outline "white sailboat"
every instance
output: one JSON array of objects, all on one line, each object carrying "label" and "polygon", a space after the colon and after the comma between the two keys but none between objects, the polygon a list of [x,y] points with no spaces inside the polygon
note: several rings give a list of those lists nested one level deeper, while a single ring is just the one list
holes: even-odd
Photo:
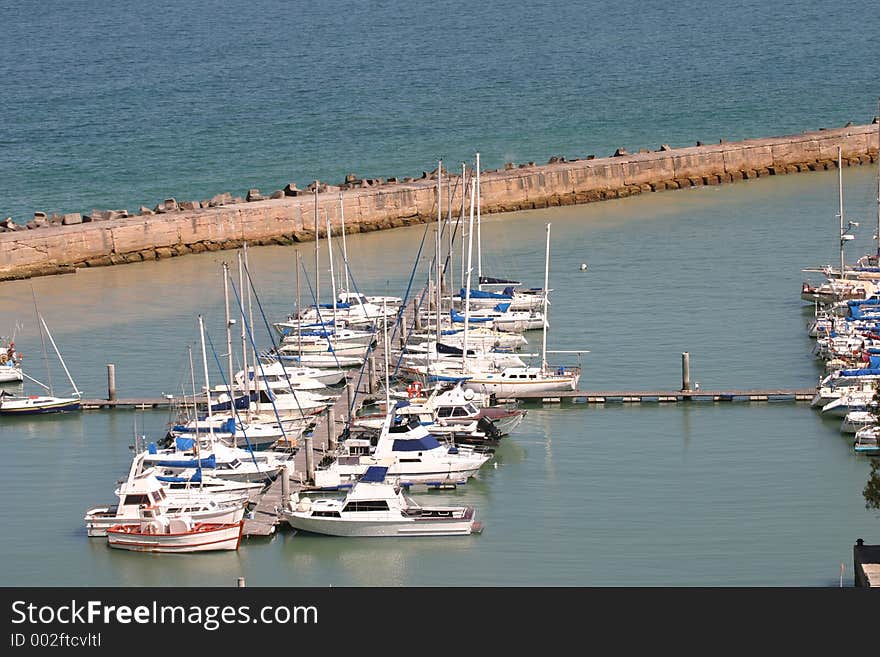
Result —
[{"label": "white sailboat", "polygon": [[64,412],[81,410],[81,403],[82,393],[75,384],[55,342],[43,318],[37,311],[43,345],[44,357],[46,354],[44,332],[57,356],[72,388],[72,394],[67,396],[56,396],[51,382],[51,374],[46,356],[47,378],[48,384],[44,384],[27,375],[22,376],[42,387],[49,394],[21,396],[0,395],[0,415],[27,415]]},{"label": "white sailboat", "polygon": [[[499,398],[509,398],[521,393],[564,391],[576,391],[582,368],[563,366],[552,368],[547,365],[547,324],[543,329],[541,360],[541,367],[510,367],[495,371],[476,373],[462,383],[463,388],[486,394],[493,394]],[[544,290],[549,289],[550,223],[546,227],[546,245]],[[469,313],[469,285],[466,289],[466,314]],[[545,294],[544,301],[544,315],[546,316],[548,300]],[[588,352],[573,352],[579,354]]]}]

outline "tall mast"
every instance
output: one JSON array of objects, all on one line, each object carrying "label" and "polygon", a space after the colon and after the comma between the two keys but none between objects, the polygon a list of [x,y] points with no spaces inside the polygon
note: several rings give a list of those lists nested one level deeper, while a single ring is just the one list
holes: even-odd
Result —
[{"label": "tall mast", "polygon": [[475,182],[472,178],[470,188],[470,208],[468,238],[467,261],[465,288],[464,327],[462,357],[462,374],[467,373],[466,362],[468,347],[468,334],[470,303],[473,238],[474,206],[475,200]]},{"label": "tall mast", "polygon": [[841,147],[838,145],[838,180],[839,202],[840,241],[840,276],[842,280],[844,277],[845,262],[844,257],[844,247],[845,243],[844,236],[843,192],[842,191],[842,154]]},{"label": "tall mast", "polygon": [[[383,337],[384,347],[383,351],[385,374],[385,387],[386,413],[391,413],[390,398],[389,346],[388,335],[388,322],[383,320]],[[383,297],[383,318],[387,320],[387,301]]]},{"label": "tall mast", "polygon": [[203,366],[205,382],[209,432],[212,444],[214,439],[213,430],[212,402],[211,400],[207,361],[205,345],[205,340],[204,325],[201,313],[198,317],[201,343]]},{"label": "tall mast", "polygon": [[441,334],[440,322],[441,304],[441,281],[442,273],[440,260],[441,254],[442,218],[442,159],[438,163],[437,211],[436,260],[436,300],[435,309],[436,331],[436,341],[439,346]]},{"label": "tall mast", "polygon": [[[465,187],[464,189],[466,174],[466,163],[462,161],[462,188],[461,199],[460,222],[464,222],[466,198]],[[461,247],[462,251],[461,264],[461,275],[460,279],[462,288],[464,287],[465,279],[466,255],[465,254],[465,232],[462,227],[461,236]]]},{"label": "tall mast", "polygon": [[331,288],[331,292],[333,312],[333,318],[334,334],[336,330],[337,318],[337,300],[335,284],[335,278],[333,264],[331,232],[331,225],[329,216],[325,211],[326,227],[327,232],[326,237],[328,251],[328,255],[330,270]]},{"label": "tall mast", "polygon": [[[45,335],[43,331],[42,325],[40,325],[40,336],[42,349],[47,376],[48,390],[50,396],[54,396],[51,374],[48,358],[48,354],[45,342]],[[35,311],[35,317],[42,323],[42,318],[39,313],[36,300],[35,293],[32,286],[32,295]]]},{"label": "tall mast", "polygon": [[340,212],[341,220],[342,242],[342,246],[345,281],[345,290],[346,296],[350,291],[350,286],[347,255],[345,221],[344,212],[343,192],[340,190]]},{"label": "tall mast", "polygon": [[[239,277],[239,286],[241,301],[241,335],[242,357],[244,380],[244,391],[249,400],[248,405],[250,409],[250,399],[251,395],[250,376],[248,365],[248,355],[247,334],[246,330],[247,324],[244,312],[244,280],[242,255],[240,251],[238,255]],[[256,362],[253,363],[255,382],[256,386]]]},{"label": "tall mast", "polygon": [[[244,268],[247,275],[247,290],[248,320],[252,336],[254,333],[253,308],[252,301],[252,290],[247,248],[246,242],[244,245]],[[258,360],[254,340],[253,338],[248,341],[251,343],[251,350],[254,373],[254,390],[258,392],[259,386],[257,376]]]},{"label": "tall mast", "polygon": [[[228,283],[229,271],[228,263],[224,262],[223,267],[224,298],[225,306],[225,321],[226,329],[228,377],[229,389],[230,403],[234,405],[234,395],[233,390],[234,372],[232,352],[232,345],[231,328],[233,323],[230,316]],[[230,406],[230,411],[234,410],[234,406]]]},{"label": "tall mast", "polygon": [[318,201],[318,180],[315,181],[314,200],[314,214],[315,250],[315,256],[316,284],[315,293],[316,307],[320,309],[320,279],[319,256],[319,224]]},{"label": "tall mast", "polygon": [[549,274],[550,232],[551,225],[549,222],[546,227],[545,271],[543,297],[543,325],[542,348],[542,366],[541,364],[542,373],[545,373],[547,368],[546,352],[547,342],[547,333],[548,317],[547,319],[548,305]]},{"label": "tall mast", "polygon": [[878,115],[877,119],[878,127],[878,161],[877,182],[878,186],[877,193],[877,233],[876,237],[877,241],[877,248],[878,264],[880,264],[880,101],[878,101]]},{"label": "tall mast", "polygon": [[447,186],[447,217],[445,230],[448,236],[448,262],[444,269],[444,281],[447,293],[451,295],[452,282],[453,248],[452,213],[453,187],[450,180]]},{"label": "tall mast", "polygon": [[297,249],[296,284],[296,314],[298,355],[300,360],[300,366],[302,363],[302,345],[301,324],[302,320],[301,305],[301,296],[300,277],[299,272],[302,265],[301,262],[302,257],[300,252]]},{"label": "tall mast", "polygon": [[198,432],[198,427],[197,396],[194,374],[194,369],[192,353],[192,348],[189,344],[187,347],[188,351],[189,360],[191,376],[191,387],[193,395],[193,410],[194,418],[196,421],[196,429]]},{"label": "tall mast", "polygon": [[476,154],[476,213],[477,247],[477,254],[478,284],[478,288],[482,289],[481,285],[482,281],[482,261],[481,238],[481,217],[480,213],[481,207],[480,176],[480,155],[478,151]]},{"label": "tall mast", "polygon": [[73,389],[76,396],[81,397],[82,393],[78,389],[72,378],[48,328],[42,316],[40,316],[40,320],[48,338],[52,346]]}]

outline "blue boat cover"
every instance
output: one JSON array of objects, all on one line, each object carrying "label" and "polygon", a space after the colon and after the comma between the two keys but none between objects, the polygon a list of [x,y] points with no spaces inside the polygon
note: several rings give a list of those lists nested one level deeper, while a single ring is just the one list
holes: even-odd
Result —
[{"label": "blue boat cover", "polygon": [[213,454],[205,459],[181,460],[175,460],[161,461],[157,464],[161,467],[182,468],[196,468],[200,467],[209,468],[216,468],[216,459]]},{"label": "blue boat cover", "polygon": [[495,306],[494,309],[495,310],[502,313],[507,312],[510,307],[510,302],[506,303],[500,303]]},{"label": "blue boat cover", "polygon": [[148,453],[153,454],[157,454],[157,444],[154,442],[150,442],[148,445]]},{"label": "blue boat cover", "polygon": [[[351,307],[350,304],[346,303],[336,302],[335,307],[338,309],[348,309]],[[318,307],[322,308],[331,309],[334,307],[334,304],[330,303],[321,303]]]},{"label": "blue boat cover", "polygon": [[[502,294],[479,290],[471,289],[470,292],[470,298],[475,299],[488,299],[511,300],[512,296],[507,294]],[[459,297],[464,300],[468,291],[464,288],[460,288],[459,293]],[[505,288],[509,290],[513,288]]]},{"label": "blue boat cover", "polygon": [[874,368],[861,368],[859,369],[854,369],[842,370],[839,372],[840,376],[847,377],[851,377],[871,375],[880,375],[880,369]]},{"label": "blue boat cover", "polygon": [[869,356],[869,367],[872,369],[880,369],[880,355],[876,356],[871,355],[873,356]]},{"label": "blue boat cover", "polygon": [[186,451],[193,448],[195,444],[195,440],[191,438],[180,437],[176,437],[175,440],[176,449],[179,451]]},{"label": "blue boat cover", "polygon": [[[450,309],[450,314],[452,321],[458,323],[464,323],[465,319],[464,315],[453,309]],[[490,322],[494,321],[494,317],[469,317],[469,323],[481,323]]]},{"label": "blue boat cover", "polygon": [[388,468],[383,466],[369,466],[359,481],[371,483],[380,483],[384,481]]},{"label": "blue boat cover", "polygon": [[441,446],[434,436],[429,434],[423,437],[414,439],[395,439],[391,450],[400,452],[417,451],[427,451]]}]

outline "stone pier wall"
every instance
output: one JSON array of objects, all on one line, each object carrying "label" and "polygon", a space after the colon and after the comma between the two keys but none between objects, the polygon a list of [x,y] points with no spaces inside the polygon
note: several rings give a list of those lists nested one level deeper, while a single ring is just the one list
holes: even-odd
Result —
[{"label": "stone pier wall", "polygon": [[[629,154],[620,151],[611,157],[567,161],[554,158],[547,165],[513,164],[481,174],[482,213],[502,212],[576,204],[694,186],[720,184],[749,179],[836,167],[837,147],[841,145],[844,166],[875,162],[878,154],[878,125],[859,125],[786,136],[681,148]],[[284,244],[315,239],[315,195],[293,188],[264,199],[255,191],[247,199],[222,198],[215,203],[167,203],[156,212],[143,208],[141,216],[121,216],[117,213],[95,213],[84,223],[79,215],[66,215],[54,224],[39,216],[29,229],[10,226],[0,234],[0,280],[70,272],[82,267],[103,266],[163,258],[210,250],[238,248],[245,240],[251,245]],[[347,233],[378,230],[436,219],[436,178],[433,172],[417,180],[396,181],[364,180],[349,185],[342,196]],[[329,216],[334,234],[341,229],[340,187],[318,186],[319,234],[325,233],[325,213]],[[451,184],[454,190],[453,212],[461,205],[460,175],[444,176],[444,186]]]}]

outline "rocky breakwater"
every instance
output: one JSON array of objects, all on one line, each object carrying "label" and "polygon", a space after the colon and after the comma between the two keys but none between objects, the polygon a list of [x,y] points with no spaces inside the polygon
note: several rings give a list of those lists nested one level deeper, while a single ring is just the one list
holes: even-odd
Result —
[{"label": "rocky breakwater", "polygon": [[[105,266],[239,247],[245,241],[253,245],[280,244],[314,240],[316,208],[319,219],[318,232],[323,235],[328,215],[334,233],[340,229],[343,206],[347,232],[371,231],[430,221],[436,217],[436,172],[424,172],[420,179],[363,179],[351,174],[337,187],[316,181],[304,191],[291,184],[266,196],[252,188],[244,198],[225,193],[206,201],[165,200],[153,209],[142,207],[135,216],[123,210],[49,216],[38,212],[26,226],[7,220],[0,222],[0,280],[68,272],[84,267]],[[508,163],[501,169],[481,173],[481,206],[483,212],[503,212],[591,202],[653,192],[729,182],[836,167],[837,147],[841,145],[845,166],[876,162],[878,150],[878,125],[851,126],[786,136],[671,149],[667,146],[631,154],[621,149],[609,157],[553,158],[545,165]],[[453,191],[453,208],[461,206],[461,175],[443,175]]]}]

